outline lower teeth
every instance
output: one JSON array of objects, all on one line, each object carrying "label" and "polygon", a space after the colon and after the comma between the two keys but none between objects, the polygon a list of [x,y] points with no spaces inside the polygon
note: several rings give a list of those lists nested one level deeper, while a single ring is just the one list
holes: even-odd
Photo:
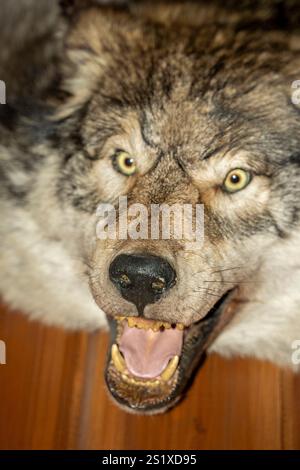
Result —
[{"label": "lower teeth", "polygon": [[169,381],[173,376],[176,371],[179,361],[179,356],[175,355],[169,362],[167,366],[164,370],[159,376],[154,379],[145,381],[140,380],[128,374],[126,368],[126,364],[124,358],[120,352],[117,344],[113,344],[111,350],[111,355],[113,363],[116,369],[122,374],[122,378],[126,381],[132,384],[138,385],[149,386],[158,386],[162,381],[165,382]]}]

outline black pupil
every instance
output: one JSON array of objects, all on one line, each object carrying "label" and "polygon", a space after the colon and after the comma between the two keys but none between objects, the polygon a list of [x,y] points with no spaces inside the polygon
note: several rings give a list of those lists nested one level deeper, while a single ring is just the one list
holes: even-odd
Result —
[{"label": "black pupil", "polygon": [[240,182],[240,176],[236,174],[232,174],[234,175],[231,175],[230,179],[233,184],[236,184]]},{"label": "black pupil", "polygon": [[131,167],[133,163],[133,159],[129,157],[125,158],[124,162],[126,166]]}]

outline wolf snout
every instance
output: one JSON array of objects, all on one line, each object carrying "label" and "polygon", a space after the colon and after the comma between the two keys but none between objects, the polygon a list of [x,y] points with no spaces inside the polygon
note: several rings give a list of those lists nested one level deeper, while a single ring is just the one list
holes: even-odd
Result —
[{"label": "wolf snout", "polygon": [[109,275],[110,279],[120,293],[123,298],[135,305],[139,313],[142,314],[145,306],[155,302],[175,284],[176,280],[176,272],[166,259],[150,254],[120,254],[111,263],[109,269]]}]

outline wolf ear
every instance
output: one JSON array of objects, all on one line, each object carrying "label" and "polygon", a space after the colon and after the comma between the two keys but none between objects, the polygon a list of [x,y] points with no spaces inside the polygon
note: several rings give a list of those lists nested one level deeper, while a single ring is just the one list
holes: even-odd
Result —
[{"label": "wolf ear", "polygon": [[[43,102],[48,93],[52,94],[59,80],[60,63],[65,63],[65,51],[63,46],[68,33],[76,22],[82,11],[94,5],[99,6],[119,5],[124,3],[120,0],[38,0],[19,0],[15,2],[8,0],[1,0],[0,29],[0,77],[2,89],[6,90],[5,102],[17,111],[25,106],[28,110],[40,101]],[[87,59],[88,48],[80,51],[80,43],[77,58],[75,53],[76,41],[73,36],[73,51],[69,51],[75,60],[82,62]],[[3,106],[0,111],[2,116],[5,110]],[[81,40],[79,35],[77,42],[84,39],[82,34]]]},{"label": "wolf ear", "polygon": [[105,66],[111,55],[117,51],[118,46],[115,37],[120,28],[126,27],[127,12],[119,6],[124,2],[116,0],[100,0],[96,1],[88,0],[62,0],[63,13],[67,18],[67,29],[64,40],[61,64],[61,89],[66,97],[59,105],[55,115],[57,119],[67,118],[88,101],[94,90],[99,86],[99,82]]},{"label": "wolf ear", "polygon": [[57,2],[45,0],[36,1],[32,0],[19,0],[15,2],[8,0],[1,0],[0,27],[0,39],[1,43],[0,54],[0,78],[6,85],[6,103],[15,105],[19,101],[30,101],[31,104],[44,94],[56,73],[56,65],[58,58],[59,44],[60,40],[56,34],[60,18],[60,14]]}]

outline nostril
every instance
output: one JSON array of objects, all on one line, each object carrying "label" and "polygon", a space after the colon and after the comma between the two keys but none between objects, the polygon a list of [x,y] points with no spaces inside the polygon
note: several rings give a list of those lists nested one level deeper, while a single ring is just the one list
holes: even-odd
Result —
[{"label": "nostril", "polygon": [[151,287],[154,291],[158,292],[162,292],[166,289],[167,285],[166,280],[164,278],[160,278],[155,280],[151,283]]},{"label": "nostril", "polygon": [[121,273],[118,279],[120,284],[123,288],[127,288],[132,285],[132,283],[128,276],[124,273]]}]

